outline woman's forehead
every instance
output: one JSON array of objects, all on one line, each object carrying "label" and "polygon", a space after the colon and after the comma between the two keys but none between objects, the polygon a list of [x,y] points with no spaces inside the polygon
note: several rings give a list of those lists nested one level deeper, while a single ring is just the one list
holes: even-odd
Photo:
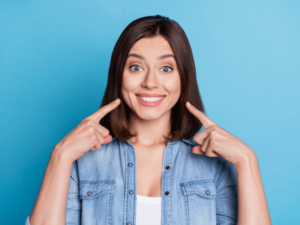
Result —
[{"label": "woman's forehead", "polygon": [[140,53],[140,54],[145,53],[149,53],[156,54],[154,53],[161,54],[161,53],[168,54],[173,54],[173,51],[168,41],[163,37],[159,35],[160,36],[146,37],[145,37],[139,40],[134,44],[129,53]]}]

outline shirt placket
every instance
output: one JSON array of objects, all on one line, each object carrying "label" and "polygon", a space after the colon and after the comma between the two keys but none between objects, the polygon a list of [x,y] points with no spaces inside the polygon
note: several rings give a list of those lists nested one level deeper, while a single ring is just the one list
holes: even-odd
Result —
[{"label": "shirt placket", "polygon": [[172,162],[173,144],[172,142],[168,142],[166,149],[164,151],[163,163],[162,180],[162,191],[161,195],[162,221],[162,225],[171,225],[172,223],[172,203],[171,182],[171,178],[173,167]]},{"label": "shirt placket", "polygon": [[[124,225],[136,225],[136,204],[137,194],[136,171],[136,156],[134,148],[127,139],[125,146],[125,150],[126,180],[125,192],[124,215]],[[172,155],[174,142],[168,141],[167,146],[164,151],[163,161],[162,182],[161,204],[162,212],[162,225],[171,225],[172,221],[172,193],[170,192],[171,188],[171,180],[172,166],[173,168],[172,161]]]},{"label": "shirt placket", "polygon": [[135,152],[133,146],[128,142],[130,141],[126,141],[125,144],[125,156],[126,174],[125,193],[124,214],[124,225],[134,225],[136,224],[135,220],[136,206],[136,193],[137,189],[136,180],[136,157]]}]

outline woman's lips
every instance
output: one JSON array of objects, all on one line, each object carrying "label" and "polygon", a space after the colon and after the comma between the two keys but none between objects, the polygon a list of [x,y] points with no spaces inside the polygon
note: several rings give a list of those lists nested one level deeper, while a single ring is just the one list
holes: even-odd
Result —
[{"label": "woman's lips", "polygon": [[166,95],[153,94],[147,93],[137,93],[137,95],[144,97],[162,97]]},{"label": "woman's lips", "polygon": [[[144,101],[136,95],[136,97],[140,104],[144,106],[151,107],[155,107],[161,104],[162,100],[163,101],[165,97],[164,95],[163,98],[158,101],[154,102],[148,102]],[[144,97],[143,95],[142,97]]]}]

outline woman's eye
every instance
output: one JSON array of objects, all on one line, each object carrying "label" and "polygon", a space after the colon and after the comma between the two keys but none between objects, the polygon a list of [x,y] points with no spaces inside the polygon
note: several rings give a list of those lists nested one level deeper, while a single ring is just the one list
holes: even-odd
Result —
[{"label": "woman's eye", "polygon": [[173,69],[170,67],[166,66],[162,68],[162,71],[165,72],[171,72]]},{"label": "woman's eye", "polygon": [[141,71],[137,68],[142,68],[140,66],[136,65],[131,65],[133,66],[128,67],[135,72]]}]

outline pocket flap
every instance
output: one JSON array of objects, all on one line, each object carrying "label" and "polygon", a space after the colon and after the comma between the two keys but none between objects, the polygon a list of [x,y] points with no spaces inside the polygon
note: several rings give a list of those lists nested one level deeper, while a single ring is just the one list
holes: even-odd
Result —
[{"label": "pocket flap", "polygon": [[180,185],[183,195],[189,195],[196,194],[204,198],[215,198],[216,196],[216,191],[215,184],[213,180],[196,180],[198,181],[193,181],[180,183]]},{"label": "pocket flap", "polygon": [[111,180],[102,180],[100,181],[81,181],[79,187],[80,185],[80,199],[93,199],[105,194],[114,192],[114,187],[115,181]]}]

